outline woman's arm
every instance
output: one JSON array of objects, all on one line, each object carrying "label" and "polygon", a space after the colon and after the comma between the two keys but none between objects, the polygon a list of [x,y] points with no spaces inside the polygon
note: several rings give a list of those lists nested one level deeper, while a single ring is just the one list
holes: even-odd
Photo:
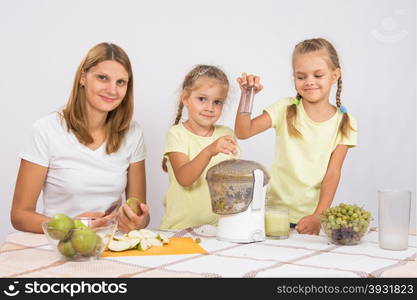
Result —
[{"label": "woman's arm", "polygon": [[342,166],[348,150],[348,146],[344,145],[338,145],[331,155],[329,164],[325,175],[322,182],[321,187],[320,193],[319,202],[313,214],[305,217],[300,220],[296,228],[299,233],[312,234],[319,234],[320,230],[320,223],[318,217],[322,211],[331,206],[332,202],[338,186],[341,174]]},{"label": "woman's arm", "polygon": [[149,209],[146,203],[146,184],[145,161],[143,160],[135,163],[131,163],[128,169],[127,180],[127,184],[125,192],[126,194],[126,200],[130,197],[135,197],[144,201],[145,203],[140,203],[142,214],[136,215],[126,203],[122,205],[119,211],[118,223],[119,229],[124,232],[128,232],[135,229],[145,228],[150,222]]},{"label": "woman's arm", "polygon": [[126,192],[126,200],[130,197],[135,197],[142,200],[146,203],[146,177],[145,164],[145,160],[143,160],[138,162],[130,164],[128,169],[127,180],[127,184],[125,192]]},{"label": "woman's arm", "polygon": [[44,183],[48,170],[48,168],[22,159],[21,162],[16,182],[12,206],[10,215],[12,224],[14,228],[21,231],[25,231],[37,233],[44,233],[41,226],[42,222],[49,220],[50,218],[44,215],[36,213],[36,204]]},{"label": "woman's arm", "polygon": [[191,186],[201,175],[209,163],[212,157],[220,153],[229,154],[237,152],[237,144],[234,138],[230,136],[223,136],[205,148],[195,157],[191,160],[189,160],[186,154],[179,152],[172,152],[168,153],[168,157],[174,172],[176,178],[179,184],[185,187]]}]

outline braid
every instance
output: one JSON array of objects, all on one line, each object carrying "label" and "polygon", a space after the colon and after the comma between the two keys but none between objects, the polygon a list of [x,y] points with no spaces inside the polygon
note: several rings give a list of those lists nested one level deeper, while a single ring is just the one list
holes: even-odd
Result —
[{"label": "braid", "polygon": [[337,83],[336,101],[336,104],[339,109],[341,105],[341,96],[340,98],[342,87],[342,81],[341,76],[340,76]]},{"label": "braid", "polygon": [[173,125],[177,125],[181,119],[182,115],[183,108],[184,106],[182,101],[180,101],[178,108],[176,117]]},{"label": "braid", "polygon": [[[173,125],[175,125],[179,124],[180,120],[181,120],[183,108],[184,106],[182,101],[180,100],[178,107],[177,114]],[[167,159],[165,156],[162,161],[162,168],[164,172],[167,172],[168,170],[166,163],[167,163]]]},{"label": "braid", "polygon": [[[339,131],[342,137],[348,137],[349,132],[350,130],[354,130],[351,126],[349,115],[347,113],[343,113],[342,119],[339,127]],[[338,80],[337,84],[336,99],[336,104],[339,109],[341,106],[341,98],[340,96],[342,88],[342,81],[341,76]]]}]

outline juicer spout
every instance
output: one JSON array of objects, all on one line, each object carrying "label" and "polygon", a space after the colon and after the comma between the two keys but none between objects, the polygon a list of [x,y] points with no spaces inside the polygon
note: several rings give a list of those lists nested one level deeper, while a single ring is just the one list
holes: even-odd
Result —
[{"label": "juicer spout", "polygon": [[263,171],[259,169],[255,169],[253,172],[254,176],[254,184],[253,193],[252,206],[252,210],[261,210],[265,200],[263,196],[263,191],[264,175]]}]

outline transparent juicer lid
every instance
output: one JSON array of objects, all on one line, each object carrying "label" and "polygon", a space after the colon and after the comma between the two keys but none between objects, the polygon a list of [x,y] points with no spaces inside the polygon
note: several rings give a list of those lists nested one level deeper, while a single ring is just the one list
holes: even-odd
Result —
[{"label": "transparent juicer lid", "polygon": [[246,210],[250,204],[253,198],[254,182],[254,171],[257,169],[263,171],[264,177],[263,187],[268,184],[270,177],[265,168],[260,164],[254,161],[235,159],[227,160],[215,165],[207,171],[206,179],[208,183],[211,198],[212,210],[214,213],[222,215],[234,214],[242,212]]}]

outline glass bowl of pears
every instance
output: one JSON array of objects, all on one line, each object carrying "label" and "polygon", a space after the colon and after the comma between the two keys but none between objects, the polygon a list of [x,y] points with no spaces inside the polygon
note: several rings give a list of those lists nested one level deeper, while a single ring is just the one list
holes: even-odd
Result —
[{"label": "glass bowl of pears", "polygon": [[342,203],[337,206],[328,208],[321,213],[319,217],[322,230],[324,231],[329,241],[334,244],[339,245],[355,245],[359,244],[364,236],[369,232],[370,224],[372,217],[370,212],[354,204],[346,204]]},{"label": "glass bowl of pears", "polygon": [[72,218],[64,214],[55,214],[49,221],[42,223],[42,228],[50,245],[64,260],[77,261],[93,260],[99,258],[104,250],[106,249],[108,244],[112,239],[117,229],[117,221],[115,218],[109,219],[105,218],[79,217]]}]

